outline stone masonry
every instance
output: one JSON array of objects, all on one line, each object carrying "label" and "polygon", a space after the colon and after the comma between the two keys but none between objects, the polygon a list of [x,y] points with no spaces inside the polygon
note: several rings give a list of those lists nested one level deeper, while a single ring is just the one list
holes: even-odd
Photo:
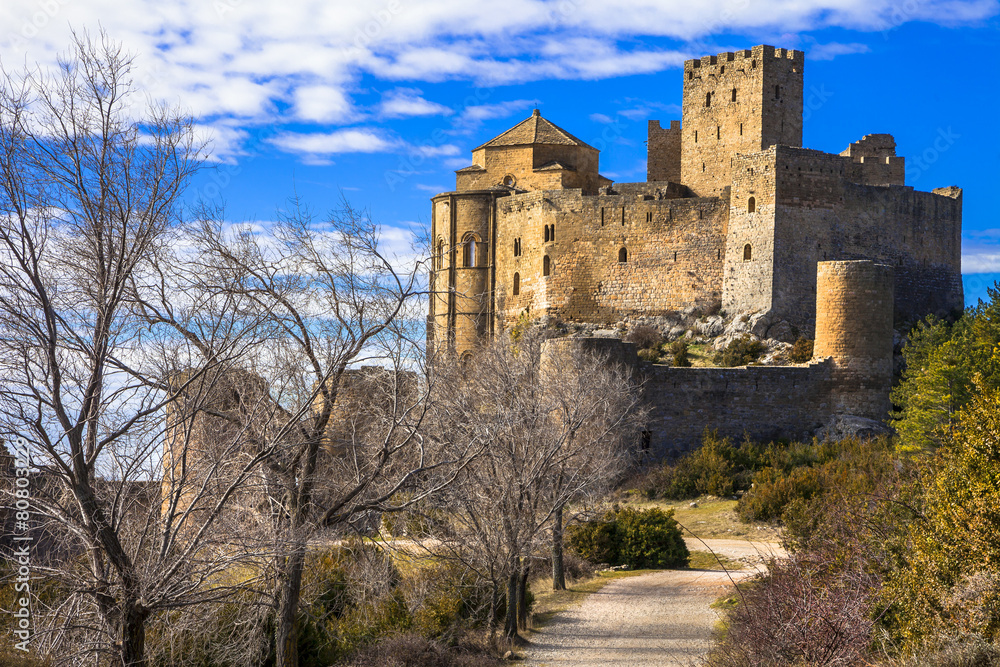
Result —
[{"label": "stone masonry", "polygon": [[[433,260],[427,334],[429,349],[471,355],[479,343],[525,316],[602,325],[693,308],[783,320],[806,337],[820,338],[819,318],[832,311],[824,293],[851,301],[847,291],[820,288],[817,281],[833,279],[817,271],[824,262],[865,262],[890,269],[891,289],[875,300],[890,322],[912,321],[933,312],[943,316],[964,307],[961,274],[962,190],[953,186],[922,192],[904,184],[905,164],[890,133],[868,134],[838,154],[802,148],[804,56],[801,51],[763,46],[686,61],[682,76],[682,120],[648,121],[647,182],[614,183],[598,174],[598,151],[534,111],[530,117],[472,151],[473,164],[456,172],[456,190],[432,197]],[[853,399],[834,400],[827,383],[854,382],[858,378],[832,369],[851,366],[843,359],[830,366],[817,359],[814,370],[754,370],[740,379],[721,369],[711,380],[691,369],[655,370],[691,390],[699,411],[724,396],[730,413],[753,396],[810,396],[840,407],[813,411],[817,415],[850,408],[860,414],[884,416],[887,398],[866,406]],[[813,427],[807,412],[784,432],[803,432]],[[809,391],[785,391],[786,384]]]}]

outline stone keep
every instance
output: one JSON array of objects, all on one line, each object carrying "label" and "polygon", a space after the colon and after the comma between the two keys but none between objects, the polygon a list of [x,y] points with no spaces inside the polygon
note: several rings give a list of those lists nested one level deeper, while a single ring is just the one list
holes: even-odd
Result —
[{"label": "stone keep", "polygon": [[922,192],[904,184],[905,163],[889,134],[868,134],[838,154],[801,147],[804,57],[801,51],[762,46],[689,60],[684,64],[682,120],[648,121],[647,182],[614,183],[598,174],[599,151],[535,112],[530,117],[472,151],[473,164],[456,172],[456,190],[432,197],[433,260],[427,331],[431,349],[467,355],[482,341],[526,315],[530,320],[546,315],[566,320],[612,325],[626,318],[664,314],[686,308],[723,308],[730,316],[759,312],[789,322],[810,338],[816,329],[817,267],[823,261],[870,260],[893,268],[892,317],[899,322],[962,309],[961,255],[962,190],[953,186]]}]

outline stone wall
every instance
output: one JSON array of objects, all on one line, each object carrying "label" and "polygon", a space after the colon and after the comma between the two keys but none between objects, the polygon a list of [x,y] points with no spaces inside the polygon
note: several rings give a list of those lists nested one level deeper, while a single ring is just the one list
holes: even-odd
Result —
[{"label": "stone wall", "polygon": [[685,62],[683,78],[683,113],[681,149],[681,181],[700,196],[718,196],[730,183],[731,158],[738,153],[756,152],[776,144],[800,146],[802,139],[802,108],[804,57],[803,52],[762,45],[747,50],[723,53]]},{"label": "stone wall", "polygon": [[670,121],[669,128],[662,128],[659,120],[648,120],[647,156],[647,182],[663,181],[677,183],[681,183],[681,123],[677,120]]},{"label": "stone wall", "polygon": [[626,315],[659,314],[692,306],[707,307],[721,300],[724,239],[729,207],[726,199],[710,198],[657,199],[665,195],[662,188],[649,187],[645,193],[635,188],[628,194],[584,195],[579,189],[518,194],[497,201],[496,299],[508,325],[526,310],[533,319],[547,313],[567,320],[614,323]]},{"label": "stone wall", "polygon": [[893,267],[868,261],[819,262],[817,276],[816,332],[814,351],[817,358],[830,357],[834,365],[833,377],[832,410],[835,414],[853,415],[882,421],[887,418],[890,408],[889,394],[893,375],[892,351],[893,347]]},{"label": "stone wall", "polygon": [[698,447],[705,429],[717,430],[719,435],[741,440],[746,434],[758,441],[809,437],[830,418],[831,410],[830,398],[832,365],[828,359],[801,366],[723,368],[678,368],[656,365],[645,365],[645,400],[651,411],[647,428],[654,453],[658,455],[676,455]]},{"label": "stone wall", "polygon": [[[898,320],[914,319],[935,312],[944,314],[963,305],[961,274],[961,189],[949,188],[927,193],[905,186],[875,186],[850,182],[852,158],[806,149],[778,146],[757,153],[735,156],[722,305],[731,313],[766,309],[800,327],[805,335],[811,335],[814,324],[817,262],[833,260],[871,259],[895,267],[895,315]],[[753,259],[744,262],[741,249],[750,243]],[[755,212],[749,212],[751,196]]]}]

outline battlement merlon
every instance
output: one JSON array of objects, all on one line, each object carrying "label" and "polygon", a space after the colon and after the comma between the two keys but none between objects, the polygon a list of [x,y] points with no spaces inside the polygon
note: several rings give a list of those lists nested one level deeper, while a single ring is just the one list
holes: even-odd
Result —
[{"label": "battlement merlon", "polygon": [[762,63],[765,58],[780,58],[800,66],[804,65],[805,56],[803,51],[776,47],[768,45],[757,45],[750,49],[744,49],[733,52],[725,52],[714,55],[708,55],[700,58],[686,60],[684,64],[685,72],[696,69],[717,65],[726,65],[732,63],[738,67],[746,66],[744,61],[756,59]]}]

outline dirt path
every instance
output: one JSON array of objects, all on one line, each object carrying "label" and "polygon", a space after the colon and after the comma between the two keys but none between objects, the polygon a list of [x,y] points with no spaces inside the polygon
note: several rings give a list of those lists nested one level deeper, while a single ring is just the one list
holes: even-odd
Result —
[{"label": "dirt path", "polygon": [[[525,664],[534,667],[569,665],[580,667],[673,667],[697,664],[710,647],[712,629],[719,616],[710,607],[711,603],[726,592],[732,584],[725,572],[712,570],[679,570],[658,572],[613,581],[575,607],[558,614],[545,626],[533,634],[527,651]],[[777,545],[742,542],[738,540],[704,540],[712,549],[731,558],[745,558],[753,562],[762,553],[783,554]],[[752,567],[731,574],[735,580],[754,574]],[[688,546],[693,549],[706,550],[704,545],[696,542]]]}]

